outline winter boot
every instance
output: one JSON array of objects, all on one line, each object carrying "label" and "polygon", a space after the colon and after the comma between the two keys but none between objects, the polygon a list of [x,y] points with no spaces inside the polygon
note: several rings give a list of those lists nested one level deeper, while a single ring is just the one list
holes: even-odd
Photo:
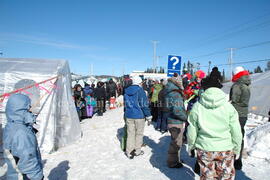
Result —
[{"label": "winter boot", "polygon": [[133,159],[135,155],[135,150],[133,150],[130,154],[126,153],[125,154],[129,159]]},{"label": "winter boot", "polygon": [[196,159],[195,168],[194,166],[194,171],[196,174],[200,175],[200,167],[198,161]]},{"label": "winter boot", "polygon": [[135,156],[139,156],[144,154],[144,151],[141,150],[138,154],[135,152],[134,151]]},{"label": "winter boot", "polygon": [[236,160],[235,159],[234,166],[236,170],[241,170],[242,168],[242,160],[240,159]]}]

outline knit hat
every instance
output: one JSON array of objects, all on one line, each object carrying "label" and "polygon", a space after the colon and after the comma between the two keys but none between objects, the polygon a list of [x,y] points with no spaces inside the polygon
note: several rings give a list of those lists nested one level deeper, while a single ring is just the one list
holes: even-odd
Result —
[{"label": "knit hat", "polygon": [[184,89],[182,81],[183,80],[179,77],[172,77],[167,80],[173,83],[182,90]]},{"label": "knit hat", "polygon": [[239,73],[240,72],[246,70],[241,66],[236,67],[233,71],[234,76],[235,75]]},{"label": "knit hat", "polygon": [[198,78],[203,79],[206,75],[204,71],[200,70],[199,69],[196,73],[195,71],[195,76]]},{"label": "knit hat", "polygon": [[233,72],[234,75],[233,76],[232,81],[235,82],[243,76],[248,75],[250,75],[250,73],[242,67],[240,66],[238,67],[236,67]]},{"label": "knit hat", "polygon": [[143,82],[142,81],[141,77],[137,76],[135,76],[131,78],[132,80],[132,84],[134,85],[138,85]]}]

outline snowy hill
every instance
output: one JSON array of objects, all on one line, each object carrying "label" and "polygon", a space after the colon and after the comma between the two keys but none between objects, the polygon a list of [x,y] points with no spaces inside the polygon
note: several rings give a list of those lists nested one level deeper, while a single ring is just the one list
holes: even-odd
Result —
[{"label": "snowy hill", "polygon": [[[102,117],[95,117],[92,119],[87,119],[82,122],[83,136],[79,142],[61,149],[55,153],[49,154],[43,154],[43,158],[45,162],[45,177],[54,180],[63,180],[67,179],[74,180],[106,180],[110,179],[121,180],[164,180],[169,179],[173,180],[180,179],[190,180],[199,178],[193,171],[191,167],[193,167],[195,162],[195,158],[190,158],[184,146],[181,152],[181,159],[185,162],[185,167],[181,169],[170,169],[166,167],[167,150],[170,140],[169,134],[162,135],[158,132],[154,130],[153,126],[146,126],[144,141],[147,145],[147,146],[143,148],[145,154],[132,160],[128,160],[120,148],[120,142],[119,140],[123,132],[122,127],[124,126],[123,115],[123,108],[118,109],[109,111]],[[244,180],[249,179],[260,180],[267,179],[270,169],[270,162],[263,159],[260,159],[249,155],[244,161],[243,171],[237,171],[237,179]],[[250,121],[253,121],[254,116],[250,116]]]}]

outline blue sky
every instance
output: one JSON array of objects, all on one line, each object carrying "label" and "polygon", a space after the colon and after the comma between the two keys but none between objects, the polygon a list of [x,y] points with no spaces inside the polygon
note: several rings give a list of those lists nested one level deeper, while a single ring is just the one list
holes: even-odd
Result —
[{"label": "blue sky", "polygon": [[[223,64],[228,62],[229,52],[220,53],[209,56],[200,56],[218,51],[225,51],[229,48],[236,48],[267,41],[270,41],[270,0],[156,0],[72,0],[48,0],[44,1],[30,0],[0,0],[0,50],[4,57],[43,58],[68,60],[72,71],[81,74],[89,74],[91,62],[94,68],[94,74],[107,74],[122,75],[123,71],[128,74],[133,70],[143,70],[152,66],[153,52],[153,46],[150,40],[158,40],[157,55],[160,56],[159,65],[166,66],[167,62],[167,55],[172,54],[182,56],[184,62],[190,60],[194,63],[198,62],[202,65],[207,65],[210,59],[213,64]],[[265,59],[270,58],[270,43],[264,45],[243,49],[235,50],[234,57],[234,62]],[[265,66],[266,62],[242,65],[247,68],[253,70],[255,65]],[[225,68],[227,72],[227,66],[220,66],[220,69]]]}]

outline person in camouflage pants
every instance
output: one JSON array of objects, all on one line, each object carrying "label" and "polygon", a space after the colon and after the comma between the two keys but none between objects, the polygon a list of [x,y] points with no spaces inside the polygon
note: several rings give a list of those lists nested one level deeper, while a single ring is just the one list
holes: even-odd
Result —
[{"label": "person in camouflage pants", "polygon": [[201,168],[201,180],[210,180],[214,179],[225,180],[231,180],[235,178],[235,170],[233,166],[234,162],[234,155],[233,151],[213,152],[197,149],[197,158]]}]

